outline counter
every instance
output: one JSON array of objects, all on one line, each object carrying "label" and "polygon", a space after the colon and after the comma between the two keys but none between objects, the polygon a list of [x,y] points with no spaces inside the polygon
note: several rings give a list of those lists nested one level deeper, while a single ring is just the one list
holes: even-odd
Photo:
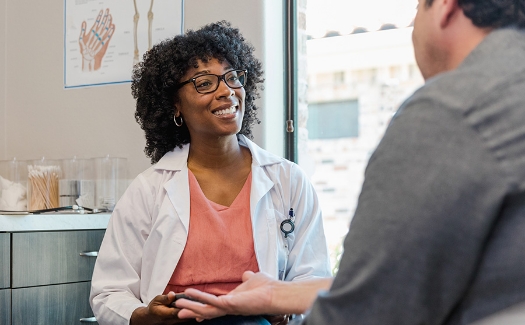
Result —
[{"label": "counter", "polygon": [[16,232],[39,231],[81,230],[90,229],[106,229],[110,217],[110,213],[84,214],[75,213],[67,214],[55,213],[53,214],[41,214],[19,215],[0,215],[0,232]]}]

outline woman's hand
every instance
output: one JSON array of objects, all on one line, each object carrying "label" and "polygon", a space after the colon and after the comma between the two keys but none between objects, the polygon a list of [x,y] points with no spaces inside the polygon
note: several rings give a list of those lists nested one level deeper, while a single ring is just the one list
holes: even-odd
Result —
[{"label": "woman's hand", "polygon": [[164,325],[168,325],[181,323],[189,321],[186,319],[180,319],[178,316],[180,309],[172,306],[171,304],[175,301],[175,293],[170,292],[166,295],[158,295],[151,301],[147,307],[139,307],[133,312],[130,321],[130,325],[143,325],[147,324]]}]

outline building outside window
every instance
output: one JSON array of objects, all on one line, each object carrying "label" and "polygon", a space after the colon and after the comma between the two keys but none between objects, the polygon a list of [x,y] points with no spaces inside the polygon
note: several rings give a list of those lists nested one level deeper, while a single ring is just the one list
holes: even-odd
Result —
[{"label": "building outside window", "polygon": [[297,149],[298,163],[308,174],[318,194],[323,212],[325,231],[331,252],[332,266],[336,269],[342,241],[348,231],[363,181],[365,168],[369,158],[382,137],[391,118],[401,104],[412,92],[424,83],[416,64],[411,41],[412,23],[418,0],[298,0],[297,4],[298,24],[297,36],[298,62],[298,105],[297,120],[298,132]]}]

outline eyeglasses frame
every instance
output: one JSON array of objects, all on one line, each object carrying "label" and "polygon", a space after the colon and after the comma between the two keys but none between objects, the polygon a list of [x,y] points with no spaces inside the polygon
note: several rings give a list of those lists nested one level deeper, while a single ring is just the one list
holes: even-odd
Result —
[{"label": "eyeglasses frame", "polygon": [[[193,83],[195,89],[198,93],[202,94],[206,94],[215,92],[218,88],[220,84],[221,80],[231,89],[238,89],[243,88],[246,84],[246,80],[244,84],[238,87],[232,87],[226,82],[225,78],[226,74],[227,74],[233,71],[243,71],[245,75],[245,78],[247,78],[248,69],[232,69],[228,71],[221,75],[213,74],[209,73],[200,75],[189,79],[178,84],[176,87],[177,90],[181,88],[185,85],[189,83]],[[217,86],[214,90],[203,93],[198,90],[195,82],[197,78],[207,75],[212,75],[218,77],[219,81],[218,80]]]}]

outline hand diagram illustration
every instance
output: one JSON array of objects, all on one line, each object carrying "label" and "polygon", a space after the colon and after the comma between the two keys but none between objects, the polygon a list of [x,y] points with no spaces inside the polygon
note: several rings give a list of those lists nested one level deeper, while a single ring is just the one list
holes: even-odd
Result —
[{"label": "hand diagram illustration", "polygon": [[112,17],[107,8],[105,12],[101,9],[93,25],[90,30],[86,30],[86,21],[83,21],[81,27],[81,31],[79,39],[80,50],[83,58],[82,67],[82,71],[94,71],[100,69],[102,60],[105,54],[112,36],[115,30],[115,26],[112,22]]}]

